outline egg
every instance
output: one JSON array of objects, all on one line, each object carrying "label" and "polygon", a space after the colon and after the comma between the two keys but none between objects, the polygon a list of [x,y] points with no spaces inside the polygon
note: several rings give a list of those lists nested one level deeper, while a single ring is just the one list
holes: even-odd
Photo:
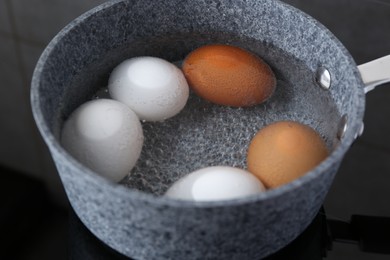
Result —
[{"label": "egg", "polygon": [[254,137],[251,142],[247,154],[247,166],[249,171],[257,176],[264,184],[268,188],[275,188],[288,183],[302,176],[306,173],[311,170],[324,160],[329,154],[326,144],[319,134],[310,127],[300,123],[291,121],[281,121],[269,125],[260,130]]},{"label": "egg", "polygon": [[226,45],[215,44],[203,46],[192,51],[184,60],[182,67],[185,76],[192,90],[201,97],[215,104],[237,107],[246,107],[256,105],[261,103],[268,99],[272,94],[276,86],[276,79],[272,70],[262,59],[247,51],[238,47]]},{"label": "egg", "polygon": [[109,78],[108,85],[108,89],[111,97],[116,100],[128,105],[138,116],[141,120],[152,121],[162,121],[172,117],[179,113],[184,107],[189,96],[189,88],[186,80],[181,70],[171,63],[162,59],[155,57],[135,57],[124,61],[114,68]]},{"label": "egg", "polygon": [[208,167],[197,170],[183,177],[177,181],[169,188],[165,194],[166,197],[183,200],[200,201],[213,201],[234,199],[256,194],[265,191],[263,184],[254,176],[250,173],[242,169],[228,166],[211,166],[213,167]]},{"label": "egg", "polygon": [[140,121],[135,113],[127,106],[117,101],[108,99],[99,99],[84,103],[74,111],[64,123],[61,134],[61,142],[64,148],[75,158],[83,164],[101,175],[115,182],[119,181],[128,175],[140,156],[143,144],[143,133]]}]

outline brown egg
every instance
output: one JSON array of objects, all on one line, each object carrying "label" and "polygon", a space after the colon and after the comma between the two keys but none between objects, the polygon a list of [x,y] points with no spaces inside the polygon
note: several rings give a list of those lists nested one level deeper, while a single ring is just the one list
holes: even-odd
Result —
[{"label": "brown egg", "polygon": [[276,80],[274,74],[268,65],[262,59],[247,51],[237,47],[225,45],[206,45],[195,50],[188,55],[184,61],[182,69],[187,80],[190,86],[196,94],[203,98],[216,104],[237,107],[246,107],[258,104],[263,102],[271,96],[274,91],[276,84]]},{"label": "brown egg", "polygon": [[251,141],[248,151],[247,160],[248,171],[256,175],[264,184],[268,188],[274,188],[288,183],[302,176],[315,167],[328,156],[328,150],[324,141],[317,132],[308,126],[296,122],[288,121],[281,121],[269,125],[260,130]]}]

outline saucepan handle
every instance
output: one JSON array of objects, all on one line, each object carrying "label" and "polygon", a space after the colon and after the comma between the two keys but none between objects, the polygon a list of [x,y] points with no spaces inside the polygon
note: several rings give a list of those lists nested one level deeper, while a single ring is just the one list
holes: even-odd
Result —
[{"label": "saucepan handle", "polygon": [[374,89],[376,86],[390,82],[390,55],[388,55],[383,57],[369,62],[358,66],[361,76],[365,85],[364,89],[366,93]]}]

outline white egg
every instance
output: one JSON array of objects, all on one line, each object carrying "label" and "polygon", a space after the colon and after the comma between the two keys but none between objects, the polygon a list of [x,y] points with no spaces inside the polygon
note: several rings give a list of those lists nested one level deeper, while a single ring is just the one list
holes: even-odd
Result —
[{"label": "white egg", "polygon": [[136,114],[127,106],[115,100],[103,99],[99,99],[85,103],[75,110],[65,122],[62,130],[61,141],[65,149],[74,157],[82,163],[99,174],[108,178],[113,181],[118,182],[126,176],[134,166],[140,155],[144,139],[141,124]]},{"label": "white egg", "polygon": [[254,176],[245,170],[233,167],[223,166],[214,166],[201,169],[193,172],[185,176],[177,181],[169,188],[165,194],[168,197],[177,199],[199,201],[210,201],[234,199],[256,194],[265,191],[263,184]]},{"label": "white egg", "polygon": [[162,59],[154,57],[136,57],[124,61],[115,68],[110,75],[108,87],[111,97],[127,105],[138,115],[141,120],[152,121],[161,121],[174,116],[180,112],[184,107],[187,101],[189,94],[189,88],[186,80],[181,70],[171,63]]}]

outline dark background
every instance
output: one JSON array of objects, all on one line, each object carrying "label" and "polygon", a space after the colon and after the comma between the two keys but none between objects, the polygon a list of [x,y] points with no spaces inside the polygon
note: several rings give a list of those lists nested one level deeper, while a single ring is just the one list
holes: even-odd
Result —
[{"label": "dark background", "polygon": [[[7,251],[21,259],[67,259],[69,242],[68,231],[68,214],[69,206],[49,154],[36,128],[30,111],[29,94],[29,86],[34,67],[39,56],[52,37],[66,24],[85,11],[105,1],[100,0],[0,0],[0,166],[0,195],[0,231],[2,243],[0,251]],[[328,217],[347,221],[352,214],[358,214],[378,216],[390,216],[390,135],[390,85],[388,84],[368,93],[365,121],[365,132],[354,144],[345,158],[324,205]],[[358,65],[359,64],[390,54],[390,0],[284,0],[319,20],[335,34],[351,53]],[[389,256],[360,252],[356,245],[336,243],[326,259],[368,259],[372,260],[389,259]]]}]

